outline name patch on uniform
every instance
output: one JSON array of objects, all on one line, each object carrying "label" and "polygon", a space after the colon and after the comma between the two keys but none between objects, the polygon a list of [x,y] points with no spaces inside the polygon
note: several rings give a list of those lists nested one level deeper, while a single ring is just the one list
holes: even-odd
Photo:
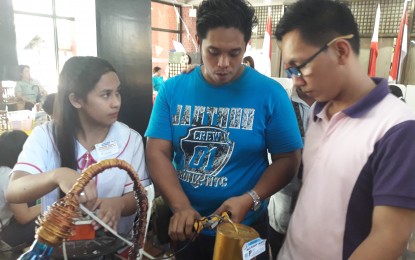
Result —
[{"label": "name patch on uniform", "polygon": [[118,145],[116,141],[109,141],[101,143],[95,145],[96,150],[99,157],[101,158],[118,153],[119,151]]}]

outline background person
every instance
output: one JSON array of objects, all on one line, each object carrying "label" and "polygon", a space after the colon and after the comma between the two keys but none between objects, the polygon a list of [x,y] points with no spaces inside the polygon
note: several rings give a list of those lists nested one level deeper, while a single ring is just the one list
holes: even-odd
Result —
[{"label": "background person", "polygon": [[17,160],[19,154],[28,136],[25,132],[16,130],[5,132],[0,135],[0,216],[0,239],[12,247],[22,246],[24,247],[29,245],[33,242],[35,233],[35,224],[34,220],[40,215],[40,205],[35,205],[32,201],[33,206],[29,207],[27,203],[17,204],[8,203],[5,197],[7,188],[9,181],[9,175]]},{"label": "background person", "polygon": [[303,153],[303,182],[297,203],[289,225],[286,239],[277,259],[398,259],[405,249],[411,233],[415,227],[415,162],[412,158],[415,154],[415,115],[408,106],[389,93],[388,84],[386,79],[368,77],[365,69],[361,67],[358,56],[360,39],[357,24],[349,8],[344,3],[328,0],[299,0],[288,8],[279,22],[275,32],[276,37],[280,44],[282,56],[287,74],[291,75],[295,85],[305,93],[316,99],[316,104],[312,106]]},{"label": "background person", "polygon": [[157,66],[153,68],[153,72],[152,81],[153,90],[157,92],[159,91],[161,86],[164,84],[164,80],[162,74],[162,69],[159,67]]},{"label": "background person", "polygon": [[19,65],[19,71],[21,78],[16,84],[15,89],[15,97],[22,99],[25,103],[25,109],[30,110],[33,108],[34,104],[42,101],[42,97],[46,97],[47,93],[46,91],[37,80],[33,79],[30,74],[30,67],[27,65]]},{"label": "background person", "polygon": [[44,101],[43,100],[42,108],[48,116],[50,120],[53,116],[54,103],[55,101],[56,93],[52,93],[48,95],[47,95]]},{"label": "background person", "polygon": [[[8,201],[15,203],[21,203],[41,198],[43,211],[61,196],[60,191],[67,193],[79,177],[79,173],[92,164],[105,159],[116,158],[124,160],[131,164],[138,174],[144,187],[150,182],[146,171],[142,138],[138,133],[116,120],[121,106],[120,82],[115,70],[107,61],[96,57],[71,57],[64,65],[60,74],[56,103],[61,105],[55,107],[53,120],[35,128],[27,140],[11,175],[7,196]],[[111,168],[95,177],[84,189],[85,196],[80,197],[81,202],[93,210],[98,210],[97,216],[116,231],[121,216],[129,216],[136,212],[137,203],[134,197],[132,181],[126,172],[117,168]],[[118,227],[118,232],[125,233],[131,229],[133,220],[125,219],[125,223]]]},{"label": "background person", "polygon": [[157,66],[153,68],[152,84],[153,90],[153,104],[158,92],[160,89],[163,84],[164,86],[164,80],[162,74],[162,69],[159,67]]},{"label": "background person", "polygon": [[[301,164],[298,172],[288,185],[270,197],[268,208],[269,223],[268,230],[268,236],[267,238],[270,246],[272,258],[274,260],[276,259],[279,251],[283,244],[291,215],[295,207],[295,205],[302,182],[302,172],[303,168]],[[302,92],[300,87],[294,85],[291,94],[291,100],[296,116],[298,126],[302,138],[304,139],[308,124],[310,107],[311,107],[315,100],[311,97]]]},{"label": "background person", "polygon": [[255,68],[255,64],[253,58],[250,56],[245,56],[243,59],[243,64],[244,64],[251,67],[251,68]]},{"label": "background person", "polygon": [[[266,199],[287,184],[295,174],[298,169],[302,144],[293,109],[285,90],[275,81],[242,64],[242,60],[256,20],[253,7],[245,0],[207,0],[200,3],[197,20],[197,41],[200,47],[203,64],[187,74],[182,74],[167,80],[157,97],[146,133],[148,140],[146,148],[147,165],[153,181],[173,213],[169,226],[169,237],[177,243],[177,249],[184,247],[193,236],[193,222],[203,216],[230,211],[234,222],[248,225],[256,229],[262,238],[266,238],[268,219]],[[215,231],[205,230],[182,251],[175,255],[176,259],[212,259],[215,239]],[[267,149],[271,152],[273,163],[269,166],[267,156]],[[255,259],[268,259],[268,252],[264,252]],[[258,84],[264,91],[257,91]]]}]

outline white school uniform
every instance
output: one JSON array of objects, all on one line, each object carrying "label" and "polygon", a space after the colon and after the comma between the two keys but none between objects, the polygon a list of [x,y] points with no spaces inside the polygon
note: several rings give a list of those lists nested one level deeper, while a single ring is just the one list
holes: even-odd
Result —
[{"label": "white school uniform", "polygon": [[[144,155],[144,148],[141,135],[123,123],[115,122],[111,127],[107,136],[102,143],[89,153],[77,140],[76,143],[76,152],[78,163],[78,167],[77,171],[80,172],[93,163],[106,159],[116,158],[124,160],[130,164],[136,171],[140,180],[142,185],[146,186],[150,184],[150,180],[146,169]],[[61,167],[60,159],[58,150],[53,138],[53,122],[49,122],[35,128],[32,132],[24,145],[23,150],[19,156],[18,161],[12,171],[24,171],[32,174],[36,174],[49,171]],[[98,198],[119,197],[126,193],[133,191],[133,183],[131,179],[125,171],[117,168],[113,168],[105,170],[94,178],[97,186]],[[59,199],[59,189],[57,188],[44,196],[42,199],[42,212]],[[111,149],[104,148],[111,146]],[[118,229],[119,232],[125,231]]]}]

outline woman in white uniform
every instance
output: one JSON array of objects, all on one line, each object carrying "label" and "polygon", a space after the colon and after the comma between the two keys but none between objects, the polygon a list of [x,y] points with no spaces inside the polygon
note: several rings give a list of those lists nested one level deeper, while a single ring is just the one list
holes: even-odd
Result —
[{"label": "woman in white uniform", "polygon": [[[127,126],[117,121],[118,114],[121,105],[120,82],[115,70],[107,61],[96,57],[72,57],[65,63],[59,78],[58,92],[55,101],[53,120],[41,126],[35,128],[27,140],[11,175],[7,195],[8,202],[19,203],[31,201],[42,197],[42,211],[70,190],[82,171],[90,165],[104,159],[115,158],[122,159],[130,163],[137,172],[143,186],[150,185],[150,180],[146,171],[142,138],[138,133]],[[136,212],[136,202],[133,192],[133,183],[126,172],[117,168],[111,168],[96,176],[84,189],[84,194],[79,200],[92,210],[97,210],[97,216],[112,228],[117,229],[121,216],[129,216]],[[130,217],[130,225],[119,225],[125,227],[132,228],[132,221]],[[127,230],[117,230],[122,233]]]}]

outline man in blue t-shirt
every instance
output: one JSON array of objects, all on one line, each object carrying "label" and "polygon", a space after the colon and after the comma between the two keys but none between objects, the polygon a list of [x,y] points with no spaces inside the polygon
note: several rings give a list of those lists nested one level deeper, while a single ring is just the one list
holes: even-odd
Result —
[{"label": "man in blue t-shirt", "polygon": [[[197,40],[200,47],[203,65],[195,68],[192,72],[174,77],[166,81],[164,87],[160,89],[152,113],[149,125],[145,135],[148,137],[146,155],[148,169],[154,182],[173,213],[169,226],[169,236],[174,241],[179,241],[179,248],[193,237],[193,222],[202,217],[229,211],[234,222],[249,225],[256,229],[262,238],[266,238],[267,218],[267,206],[264,200],[285,186],[295,174],[300,163],[300,152],[302,142],[292,105],[285,90],[275,81],[242,64],[242,60],[256,20],[252,6],[246,0],[204,0],[199,7],[197,21]],[[200,235],[182,251],[175,255],[176,259],[212,259],[215,238],[214,233],[207,230]],[[273,163],[268,165],[267,150],[272,154]],[[268,259],[268,254],[265,252],[255,259]]]}]

